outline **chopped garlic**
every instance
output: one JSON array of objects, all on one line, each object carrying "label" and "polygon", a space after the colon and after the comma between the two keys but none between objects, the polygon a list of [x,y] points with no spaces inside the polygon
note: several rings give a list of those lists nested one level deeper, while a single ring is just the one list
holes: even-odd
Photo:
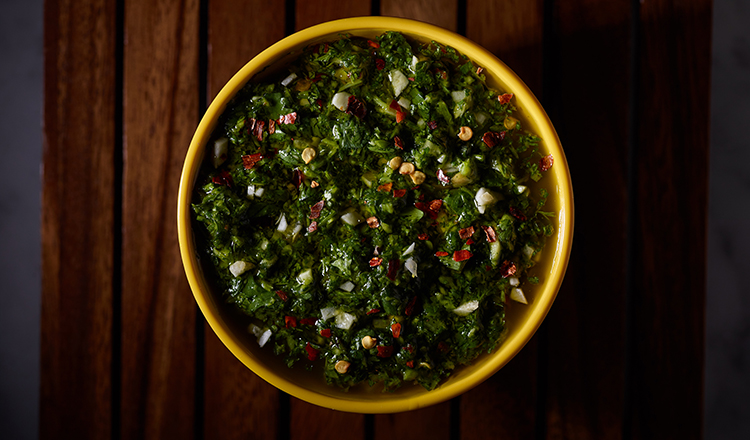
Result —
[{"label": "chopped garlic", "polygon": [[253,265],[244,261],[239,260],[235,262],[228,267],[230,271],[234,277],[238,277],[245,272],[253,267]]},{"label": "chopped garlic", "polygon": [[465,303],[453,310],[453,312],[460,316],[466,316],[471,313],[478,308],[479,304],[478,300],[472,300]]},{"label": "chopped garlic", "polygon": [[511,299],[517,302],[524,304],[528,304],[527,300],[522,290],[522,289],[516,287],[511,290],[511,294],[510,295]]}]

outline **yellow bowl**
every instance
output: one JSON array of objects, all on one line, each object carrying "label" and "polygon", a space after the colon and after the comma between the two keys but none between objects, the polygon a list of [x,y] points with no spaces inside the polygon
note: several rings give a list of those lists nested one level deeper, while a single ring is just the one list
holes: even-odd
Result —
[{"label": "yellow bowl", "polygon": [[[197,303],[209,324],[220,339],[235,356],[256,374],[274,386],[295,397],[320,406],[342,411],[366,413],[390,413],[413,410],[448,400],[473,388],[494,374],[521,350],[538,328],[552,305],[563,279],[570,252],[573,233],[573,194],[567,162],[556,132],[544,110],[526,85],[504,64],[491,53],[470,40],[439,27],[411,20],[386,17],[361,17],[328,22],[302,30],[280,41],[253,58],[226,84],[207,110],[196,131],[186,156],[181,178],[178,199],[178,229],[180,250],[187,277]],[[543,282],[530,294],[529,305],[514,305],[507,314],[508,338],[492,353],[481,357],[471,365],[458,369],[436,389],[428,392],[420,386],[407,385],[392,393],[385,393],[376,387],[360,386],[346,392],[325,384],[320,371],[305,372],[302,368],[289,369],[268,350],[263,350],[223,303],[220,297],[212,293],[199,263],[192,229],[190,204],[197,175],[211,134],[231,98],[250,80],[260,80],[266,73],[291,61],[308,45],[335,39],[342,33],[372,38],[388,30],[398,31],[415,40],[424,42],[435,41],[451,46],[485,69],[489,84],[495,88],[513,93],[524,127],[542,138],[541,148],[554,156],[554,166],[545,174],[544,185],[549,191],[548,205],[559,213],[554,223],[555,233],[549,238],[541,260],[533,271]]]}]

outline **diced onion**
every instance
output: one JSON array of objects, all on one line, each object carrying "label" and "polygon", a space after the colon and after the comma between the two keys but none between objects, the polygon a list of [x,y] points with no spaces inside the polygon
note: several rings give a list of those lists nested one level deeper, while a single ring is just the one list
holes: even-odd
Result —
[{"label": "diced onion", "polygon": [[484,123],[488,118],[487,114],[486,114],[482,112],[477,112],[476,114],[475,112],[475,117],[476,121],[479,125],[483,125]]},{"label": "diced onion", "polygon": [[519,279],[516,277],[512,277],[508,278],[508,279],[511,286],[515,287],[519,285]]},{"label": "diced onion", "polygon": [[411,254],[415,249],[415,243],[413,242],[404,252],[402,255],[405,256]]},{"label": "diced onion", "polygon": [[475,196],[475,203],[479,212],[482,214],[485,212],[487,206],[494,204],[498,199],[494,193],[487,189],[482,186],[477,192]]},{"label": "diced onion", "polygon": [[297,75],[294,73],[292,73],[289,75],[281,81],[281,85],[285,86],[285,87],[289,85],[293,80],[297,78]]},{"label": "diced onion", "polygon": [[320,310],[321,312],[321,319],[324,321],[336,315],[336,311],[334,307],[330,306],[332,307],[327,307]]},{"label": "diced onion", "polygon": [[511,290],[511,294],[510,295],[511,299],[517,302],[524,304],[528,304],[527,300],[522,290],[522,289],[516,287]]},{"label": "diced onion", "polygon": [[225,137],[217,139],[214,143],[213,156],[213,164],[216,169],[226,160],[228,152],[228,139]]},{"label": "diced onion", "polygon": [[356,316],[350,314],[345,312],[340,312],[342,313],[337,314],[335,318],[335,327],[347,330],[351,328],[352,324],[356,321]]},{"label": "diced onion", "polygon": [[415,73],[416,73],[416,71],[417,65],[419,61],[417,57],[413,55],[412,58],[410,66],[409,66],[411,71]]},{"label": "diced onion", "polygon": [[417,263],[414,259],[414,258],[411,257],[406,260],[404,265],[406,269],[407,270],[411,273],[412,277],[416,277],[417,275]]},{"label": "diced onion", "polygon": [[284,232],[288,229],[288,224],[286,220],[285,215],[282,213],[278,221],[278,225],[277,230],[280,232]]},{"label": "diced onion", "polygon": [[228,267],[230,271],[234,277],[238,277],[245,272],[253,266],[251,264],[241,260],[235,262]]},{"label": "diced onion", "polygon": [[531,258],[534,252],[534,249],[527,245],[525,245],[522,251],[524,255],[528,258]]},{"label": "diced onion", "polygon": [[453,312],[460,316],[466,316],[471,313],[478,308],[479,304],[478,300],[472,300],[465,303],[453,310]]},{"label": "diced onion", "polygon": [[354,211],[349,211],[341,216],[341,220],[350,225],[355,226],[361,223],[364,219],[358,212]]},{"label": "diced onion", "polygon": [[348,109],[348,105],[350,94],[346,92],[338,92],[333,96],[332,100],[332,104],[337,108],[342,111],[346,111]]},{"label": "diced onion", "polygon": [[255,196],[259,198],[262,197],[263,194],[265,190],[263,187],[256,187],[255,194]]},{"label": "diced onion", "polygon": [[272,333],[270,329],[267,329],[266,331],[261,334],[258,338],[258,343],[261,348],[268,342]]},{"label": "diced onion", "polygon": [[249,185],[247,189],[247,197],[251,199],[253,199],[255,195],[255,191],[256,189],[255,185]]},{"label": "diced onion", "polygon": [[454,101],[457,102],[463,101],[466,97],[466,93],[464,89],[459,91],[455,91],[451,92],[451,96]]},{"label": "diced onion", "polygon": [[398,97],[403,90],[408,86],[409,82],[408,78],[399,70],[392,70],[389,75],[389,78],[393,87],[395,96]]},{"label": "diced onion", "polygon": [[312,270],[311,269],[307,269],[299,274],[297,277],[297,281],[301,284],[305,285],[310,284],[313,280]]},{"label": "diced onion", "polygon": [[522,185],[518,185],[516,189],[518,194],[522,194],[527,188],[526,186]]},{"label": "diced onion", "polygon": [[342,290],[347,292],[351,292],[354,288],[355,286],[351,281],[347,281],[341,285],[340,288]]},{"label": "diced onion", "polygon": [[411,104],[410,100],[405,97],[401,97],[397,102],[400,106],[407,110],[410,109]]}]

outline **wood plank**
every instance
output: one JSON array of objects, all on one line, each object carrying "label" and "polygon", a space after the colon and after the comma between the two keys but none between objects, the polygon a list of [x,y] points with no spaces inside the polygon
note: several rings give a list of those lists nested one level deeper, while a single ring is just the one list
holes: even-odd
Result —
[{"label": "wood plank", "polygon": [[708,137],[709,115],[711,15],[713,6],[710,0],[675,1],[671,0],[656,0],[642,3],[640,7],[640,31],[638,36],[640,54],[637,139],[636,238],[635,260],[639,269],[635,275],[633,305],[633,343],[631,392],[632,438],[701,438],[703,429],[703,397],[705,274]]},{"label": "wood plank", "polygon": [[396,0],[381,0],[381,15],[409,18],[433,24],[455,32],[457,31],[457,20],[458,0],[416,0],[407,2]]},{"label": "wood plank", "polygon": [[324,22],[343,18],[370,15],[371,9],[371,1],[344,1],[322,0],[312,0],[308,1],[296,1],[296,12],[295,29],[299,30]]},{"label": "wood plank", "polygon": [[61,433],[77,439],[97,439],[109,437],[112,428],[112,379],[113,268],[115,181],[114,158],[116,153],[115,96],[116,72],[115,37],[115,12],[113,2],[89,1],[47,0],[45,4],[44,25],[44,53],[45,57],[42,195],[42,276],[40,438],[59,438]]},{"label": "wood plank", "polygon": [[554,4],[549,70],[545,72],[545,103],[565,149],[575,186],[577,234],[564,284],[546,321],[547,329],[545,374],[546,426],[547,438],[621,439],[625,372],[625,329],[627,229],[628,109],[630,71],[629,66],[631,4],[629,0],[610,1],[605,4],[594,0],[572,0]]},{"label": "wood plank", "polygon": [[178,251],[176,228],[176,195],[183,160],[198,118],[198,44],[199,0],[173,1],[128,1],[125,5],[124,30],[123,117],[124,159],[123,167],[122,310],[122,439],[175,438],[189,439],[194,437],[196,355],[195,304],[187,284]]},{"label": "wood plank", "polygon": [[[533,438],[536,421],[537,389],[537,353],[538,339],[536,335],[513,360],[486,382],[461,396],[460,429],[462,439],[506,438]],[[518,74],[537,96],[541,97],[542,79],[542,52],[543,9],[541,0],[527,1],[522,0],[504,1],[469,1],[467,3],[467,37],[490,50]],[[490,425],[486,420],[493,420]]]},{"label": "wood plank", "polygon": [[[205,326],[204,438],[229,439],[278,439],[280,409],[280,392],[254,374],[230,353],[209,327]],[[262,50],[284,37],[284,3],[235,0],[212,0],[208,6],[208,41],[207,92],[209,100],[213,99],[227,81],[245,64]],[[257,16],[257,10],[265,10],[262,19]]]}]

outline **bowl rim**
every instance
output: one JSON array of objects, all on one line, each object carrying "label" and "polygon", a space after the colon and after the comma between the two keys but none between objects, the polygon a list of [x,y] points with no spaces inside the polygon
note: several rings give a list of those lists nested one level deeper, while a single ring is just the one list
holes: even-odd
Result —
[{"label": "bowl rim", "polygon": [[[476,43],[453,32],[434,25],[410,19],[391,17],[355,17],[326,22],[298,31],[267,48],[242,67],[226,84],[216,96],[201,119],[189,146],[180,179],[177,208],[177,224],[180,252],[187,279],[194,297],[207,322],[222,342],[244,365],[271,385],[297,398],[319,406],[347,412],[366,413],[392,413],[413,410],[446,401],[463,393],[480,384],[500,369],[522,349],[540,326],[555,299],[563,280],[569,259],[572,244],[574,213],[572,184],[566,158],[557,134],[548,116],[532,92],[514,72],[493,54]],[[227,324],[204,296],[209,293],[198,263],[192,233],[190,208],[193,188],[202,159],[203,151],[218,118],[231,98],[255,75],[284,55],[307,45],[311,40],[334,37],[341,33],[379,33],[392,30],[449,45],[489,72],[493,73],[514,95],[537,126],[535,131],[555,160],[556,194],[560,201],[559,224],[556,243],[548,242],[547,247],[555,246],[555,252],[550,271],[550,276],[537,296],[537,303],[513,338],[507,340],[490,355],[492,359],[477,367],[470,375],[421,394],[387,400],[357,399],[355,394],[343,394],[337,397],[321,394],[290,381],[274,373],[271,369],[252,358],[232,336]]]}]

